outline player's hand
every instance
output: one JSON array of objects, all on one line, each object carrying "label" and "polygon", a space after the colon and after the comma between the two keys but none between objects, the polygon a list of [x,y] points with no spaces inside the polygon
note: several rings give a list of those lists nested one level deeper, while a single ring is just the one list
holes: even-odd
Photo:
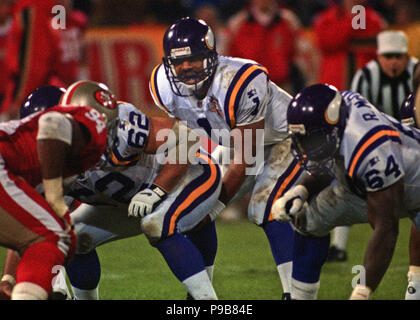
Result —
[{"label": "player's hand", "polygon": [[[0,282],[0,300],[10,300],[13,287],[13,283],[11,283],[16,281],[11,280],[4,280],[3,281],[4,277],[3,278]],[[11,277],[10,275],[9,277]]]},{"label": "player's hand", "polygon": [[273,219],[283,222],[289,222],[293,220],[297,216],[306,208],[306,201],[308,197],[308,192],[306,188],[302,185],[297,185],[288,191],[274,203],[272,210]]},{"label": "player's hand", "polygon": [[155,207],[159,204],[166,198],[167,194],[165,191],[158,186],[153,185],[149,188],[147,188],[137,193],[131,200],[128,210],[128,217],[140,217],[142,218],[153,211]]}]

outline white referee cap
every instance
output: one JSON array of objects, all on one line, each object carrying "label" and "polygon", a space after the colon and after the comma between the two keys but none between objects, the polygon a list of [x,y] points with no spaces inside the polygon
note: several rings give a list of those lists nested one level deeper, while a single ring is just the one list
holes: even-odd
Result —
[{"label": "white referee cap", "polygon": [[389,31],[383,31],[378,34],[377,39],[377,54],[398,53],[408,53],[408,39],[406,35],[403,31],[387,30]]}]

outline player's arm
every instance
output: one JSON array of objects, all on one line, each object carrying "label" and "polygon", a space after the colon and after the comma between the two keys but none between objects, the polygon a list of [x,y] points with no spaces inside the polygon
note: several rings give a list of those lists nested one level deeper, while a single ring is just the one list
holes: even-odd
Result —
[{"label": "player's arm", "polygon": [[[190,158],[195,157],[200,141],[200,137],[179,121],[173,119],[156,117],[150,119],[150,129],[148,139],[143,152],[160,155],[162,160],[166,161],[163,167],[154,181],[151,187],[141,191],[133,197],[129,206],[129,216],[142,217],[152,212],[155,207],[165,199],[167,195],[175,187],[182,177],[186,174],[191,163]],[[184,158],[180,158],[186,153],[188,155]]]},{"label": "player's arm", "polygon": [[[150,117],[150,130],[149,137],[144,150],[147,153],[156,154],[166,142],[168,144],[168,148],[172,148],[172,150],[168,150],[168,154],[171,152],[178,156],[182,144],[187,143],[187,141],[183,141],[179,139],[180,125],[179,121],[170,118]],[[178,182],[186,173],[190,165],[190,162],[177,161],[178,159],[174,159],[175,161],[168,161],[164,166],[159,174],[155,179],[154,183],[163,189],[168,194]],[[177,141],[169,145],[168,137],[161,139],[160,132],[170,129]],[[185,127],[186,131],[191,131]]]},{"label": "player's arm", "polygon": [[371,292],[376,289],[384,275],[391,261],[397,240],[399,223],[399,210],[403,200],[404,189],[403,188],[403,179],[400,180],[386,189],[374,192],[368,192],[367,197],[367,212],[369,222],[374,230],[366,249],[364,261],[366,280],[366,285],[360,284],[352,291],[351,299],[358,299],[369,298]]},{"label": "player's arm", "polygon": [[[257,130],[264,130],[264,120],[260,120],[260,121],[247,125],[236,127],[235,131],[232,135],[236,134],[240,136],[239,140],[234,138],[235,143],[234,148],[234,158],[223,178],[221,193],[219,197],[219,200],[226,205],[233,197],[238,192],[246,177],[246,169],[257,164],[253,163],[248,163],[247,159],[251,155],[256,156],[257,143],[262,143],[261,141],[257,142]],[[252,139],[249,142],[244,138],[250,136],[245,134],[245,130],[250,130]],[[240,140],[240,144],[236,142]]]},{"label": "player's arm", "polygon": [[63,180],[64,164],[66,160],[70,155],[79,153],[89,140],[89,132],[72,119],[59,112],[48,112],[39,117],[39,128],[37,138],[37,151],[45,194],[45,198],[49,204],[59,217],[63,217],[69,209],[64,200],[63,193]]}]

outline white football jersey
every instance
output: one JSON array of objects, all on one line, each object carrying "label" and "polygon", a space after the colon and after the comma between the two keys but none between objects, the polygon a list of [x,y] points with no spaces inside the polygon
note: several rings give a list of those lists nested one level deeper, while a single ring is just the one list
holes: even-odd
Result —
[{"label": "white football jersey", "polygon": [[[219,63],[211,85],[204,100],[199,100],[193,96],[183,97],[174,94],[167,78],[163,64],[158,65],[152,72],[149,87],[155,103],[170,116],[185,121],[188,126],[193,129],[203,129],[209,138],[213,132],[213,140],[225,145],[226,139],[222,141],[215,136],[215,132],[230,131],[235,127],[251,124],[265,119],[264,144],[269,145],[281,140],[287,132],[286,111],[292,97],[269,80],[267,69],[254,61],[237,58],[219,56]],[[186,94],[188,89],[181,85],[181,92]]]},{"label": "white football jersey", "polygon": [[349,91],[343,91],[342,95],[349,108],[349,115],[341,142],[340,153],[343,157],[345,171],[352,185],[362,193],[378,191],[387,188],[402,178],[404,178],[405,193],[404,204],[407,210],[420,210],[420,200],[418,195],[420,191],[420,130],[405,125],[393,118],[381,112],[371,104],[360,94]]},{"label": "white football jersey", "polygon": [[69,195],[85,203],[94,204],[105,204],[114,203],[115,201],[128,203],[133,196],[143,187],[152,183],[163,165],[158,163],[155,155],[143,153],[143,150],[149,135],[149,118],[132,104],[119,102],[119,117],[120,121],[116,137],[111,147],[107,149],[96,167],[87,171],[76,180],[71,186]]}]

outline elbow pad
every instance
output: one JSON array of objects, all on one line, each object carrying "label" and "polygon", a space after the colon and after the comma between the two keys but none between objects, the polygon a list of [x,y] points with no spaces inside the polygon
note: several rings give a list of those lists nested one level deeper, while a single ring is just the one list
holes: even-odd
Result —
[{"label": "elbow pad", "polygon": [[39,118],[38,123],[39,128],[38,129],[37,140],[46,139],[50,139],[59,140],[71,145],[72,139],[72,124],[70,120],[63,114],[55,111],[51,111],[44,114]]}]

